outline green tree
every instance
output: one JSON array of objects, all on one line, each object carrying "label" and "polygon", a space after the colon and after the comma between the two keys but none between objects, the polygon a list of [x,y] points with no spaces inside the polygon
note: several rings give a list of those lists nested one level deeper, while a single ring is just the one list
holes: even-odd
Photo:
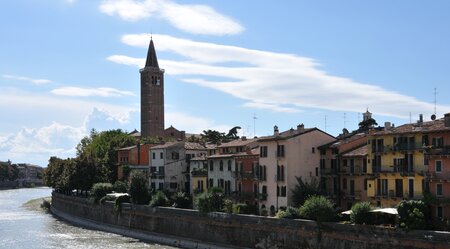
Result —
[{"label": "green tree", "polygon": [[315,220],[319,222],[333,221],[336,216],[336,212],[331,201],[324,196],[310,196],[299,209],[301,216],[307,219]]},{"label": "green tree", "polygon": [[203,134],[201,134],[202,139],[205,140],[210,143],[216,144],[221,143],[224,138],[225,138],[225,134],[215,130],[211,130],[209,129],[203,131]]},{"label": "green tree", "polygon": [[108,193],[112,193],[114,188],[113,189],[113,185],[110,183],[98,183],[94,184],[91,190],[91,196],[95,197],[94,198],[94,201],[97,202],[102,198],[108,194]]},{"label": "green tree", "polygon": [[201,193],[201,194],[197,196],[196,202],[196,206],[200,212],[213,212],[222,211],[224,206],[224,198],[223,189],[217,187],[213,187],[208,190],[208,192]]},{"label": "green tree", "polygon": [[143,172],[137,171],[132,171],[131,174],[131,179],[129,191],[130,195],[132,199],[133,203],[140,204],[148,204],[150,200],[150,195],[148,189],[148,181],[146,176]]},{"label": "green tree", "polygon": [[133,145],[137,143],[136,139],[130,136],[125,132],[119,129],[99,132],[92,130],[90,136],[82,139],[77,147],[77,155],[79,159],[84,160],[92,166],[97,174],[97,182],[107,182],[114,183],[117,179],[117,165],[118,161],[117,154],[117,149]]},{"label": "green tree", "polygon": [[427,208],[426,204],[422,201],[412,200],[404,200],[399,203],[397,208],[399,216],[400,226],[407,229],[426,229],[427,225],[426,220]]},{"label": "green tree", "polygon": [[371,224],[372,222],[372,216],[370,212],[372,209],[370,202],[358,202],[353,205],[351,209],[352,212],[350,216],[351,221],[355,223],[356,224]]},{"label": "green tree", "polygon": [[192,203],[190,195],[185,192],[179,191],[173,195],[173,206],[177,208],[190,208]]},{"label": "green tree", "polygon": [[302,205],[310,196],[319,195],[323,195],[324,193],[323,189],[320,186],[320,182],[318,181],[314,178],[308,183],[309,182],[304,182],[301,177],[296,177],[297,183],[292,191],[292,198],[294,205],[294,206],[298,207]]},{"label": "green tree", "polygon": [[363,121],[362,120],[359,124],[359,128],[362,130],[366,130],[373,127],[374,126],[378,125],[375,119],[371,118],[368,119]]}]

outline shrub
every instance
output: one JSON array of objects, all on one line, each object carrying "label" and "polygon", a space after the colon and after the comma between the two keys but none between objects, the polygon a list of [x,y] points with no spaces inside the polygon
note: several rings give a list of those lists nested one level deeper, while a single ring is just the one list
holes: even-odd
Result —
[{"label": "shrub", "polygon": [[351,221],[356,224],[371,224],[372,222],[372,216],[370,212],[372,209],[370,202],[359,202],[355,204],[354,204],[351,209],[352,212],[350,216]]},{"label": "shrub", "polygon": [[113,185],[110,183],[98,183],[94,184],[91,190],[91,194],[94,198],[94,202],[97,203],[102,197],[106,196],[106,194],[114,192],[113,191]]},{"label": "shrub", "polygon": [[127,184],[124,182],[120,181],[116,181],[114,184],[114,191],[118,193],[127,193]]},{"label": "shrub", "polygon": [[207,192],[203,193],[199,195],[198,196],[196,200],[196,205],[199,211],[202,212],[212,212],[219,211],[223,210],[224,203],[224,199],[223,190],[220,188],[212,188]]},{"label": "shrub", "polygon": [[122,208],[121,204],[124,203],[129,203],[130,201],[130,196],[128,195],[124,195],[117,197],[115,201],[115,206],[114,206],[116,211],[118,211],[118,213],[121,213]]},{"label": "shrub", "polygon": [[135,171],[134,170],[131,174],[131,180],[129,192],[132,199],[133,203],[140,204],[148,204],[150,199],[150,195],[148,189],[148,182],[147,178],[143,172]]},{"label": "shrub", "polygon": [[407,229],[426,229],[427,227],[425,216],[427,212],[427,207],[423,201],[409,200],[402,200],[397,208],[399,216],[400,226]]},{"label": "shrub", "polygon": [[301,218],[300,212],[299,209],[295,208],[291,206],[288,206],[284,211],[282,210],[278,211],[277,215],[277,218],[297,219]]},{"label": "shrub", "polygon": [[260,213],[261,216],[268,216],[268,210],[265,208],[261,208]]},{"label": "shrub", "polygon": [[191,204],[191,199],[190,197],[187,193],[180,191],[176,193],[175,193],[173,197],[173,206],[177,208],[190,208]]},{"label": "shrub", "polygon": [[227,213],[233,213],[234,209],[233,211],[233,204],[232,200],[228,199],[225,199],[224,202],[224,206],[223,211]]},{"label": "shrub", "polygon": [[152,207],[162,206],[166,206],[168,204],[169,200],[163,191],[159,191],[155,193],[152,198],[149,205]]},{"label": "shrub", "polygon": [[315,220],[319,222],[332,221],[334,220],[336,215],[332,202],[324,196],[310,196],[305,202],[299,209],[301,216],[307,219]]},{"label": "shrub", "polygon": [[240,203],[233,205],[233,213],[236,214],[249,214],[251,213],[249,209],[250,209],[248,205],[244,203]]}]

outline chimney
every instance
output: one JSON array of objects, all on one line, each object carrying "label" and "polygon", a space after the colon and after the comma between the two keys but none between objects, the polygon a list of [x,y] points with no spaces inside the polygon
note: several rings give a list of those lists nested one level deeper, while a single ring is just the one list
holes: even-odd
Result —
[{"label": "chimney", "polygon": [[390,130],[391,128],[391,123],[389,122],[385,122],[384,129],[386,131]]},{"label": "chimney", "polygon": [[274,128],[274,135],[277,136],[279,135],[279,131],[278,126],[275,125]]},{"label": "chimney", "polygon": [[299,124],[297,127],[297,131],[302,132],[304,131],[304,124],[302,123],[303,124]]},{"label": "chimney", "polygon": [[241,139],[242,141],[246,141],[247,140],[246,136],[242,136]]},{"label": "chimney", "polygon": [[450,127],[450,113],[448,113],[444,115],[444,121],[445,127]]},{"label": "chimney", "polygon": [[423,114],[420,114],[419,117],[419,122],[422,123],[423,123]]}]

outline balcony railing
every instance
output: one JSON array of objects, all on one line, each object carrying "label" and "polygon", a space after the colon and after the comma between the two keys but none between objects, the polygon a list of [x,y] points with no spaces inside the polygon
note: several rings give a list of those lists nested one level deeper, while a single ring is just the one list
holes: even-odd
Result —
[{"label": "balcony railing", "polygon": [[428,154],[433,155],[449,155],[450,153],[450,146],[448,145],[440,147],[430,147],[427,151]]},{"label": "balcony railing", "polygon": [[338,170],[336,168],[330,169],[332,168],[324,168],[320,169],[320,174],[323,175],[334,175],[338,173]]},{"label": "balcony railing", "polygon": [[375,151],[373,149],[372,152],[382,152],[386,153],[391,152],[400,152],[405,151],[422,150],[428,148],[421,143],[403,143],[401,144],[389,145],[385,145],[381,147],[377,147]]},{"label": "balcony railing", "polygon": [[150,173],[151,179],[160,179],[164,178],[165,175],[164,172],[160,172],[156,171],[154,172],[152,172]]},{"label": "balcony railing", "polygon": [[431,179],[442,180],[446,180],[450,181],[450,172],[446,171],[437,172],[435,171],[427,171],[425,175]]},{"label": "balcony railing", "polygon": [[240,171],[235,171],[234,173],[233,171],[233,176],[238,179],[245,179],[254,180],[258,180],[258,176],[252,172]]}]

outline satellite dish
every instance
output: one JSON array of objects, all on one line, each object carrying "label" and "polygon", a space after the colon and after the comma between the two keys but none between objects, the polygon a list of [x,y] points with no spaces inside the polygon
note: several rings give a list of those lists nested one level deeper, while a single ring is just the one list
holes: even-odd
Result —
[{"label": "satellite dish", "polygon": [[435,120],[436,119],[436,115],[434,114],[432,115],[431,116],[431,120]]}]

